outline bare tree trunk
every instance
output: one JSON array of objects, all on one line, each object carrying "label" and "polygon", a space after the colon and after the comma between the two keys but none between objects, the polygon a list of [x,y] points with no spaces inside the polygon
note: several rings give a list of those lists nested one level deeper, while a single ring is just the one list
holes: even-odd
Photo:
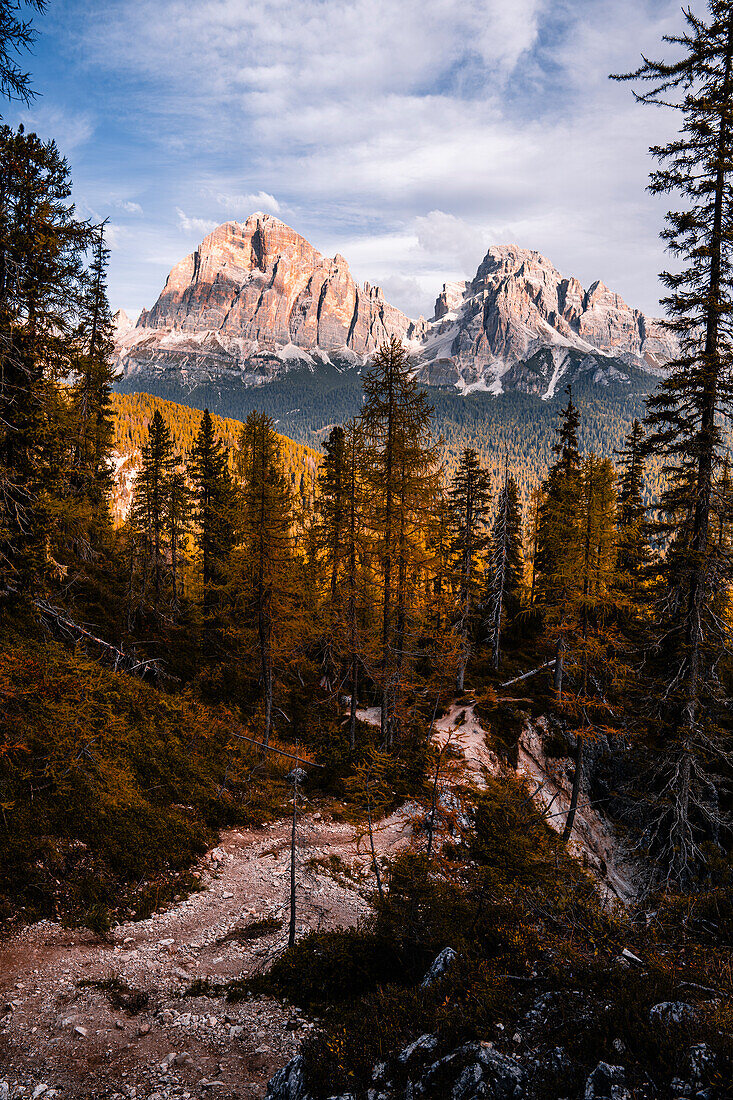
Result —
[{"label": "bare tree trunk", "polygon": [[571,835],[573,828],[576,815],[578,800],[582,781],[584,764],[584,737],[581,731],[577,736],[577,740],[575,762],[575,772],[572,789],[570,805],[563,832],[563,841],[567,843]]},{"label": "bare tree trunk", "polygon": [[428,831],[428,846],[426,856],[426,874],[428,873],[433,844],[433,839],[435,823],[435,817],[437,805],[437,796],[440,766],[442,759],[442,749],[438,755],[435,772],[432,795],[432,800],[430,820]]},{"label": "bare tree trunk", "polygon": [[349,739],[350,751],[352,755],[355,750],[356,728],[357,695],[358,685],[358,659],[354,653],[352,660],[351,681],[350,717],[349,724]]},{"label": "bare tree trunk", "polygon": [[565,648],[565,642],[564,637],[561,633],[557,642],[554,672],[553,687],[558,701],[562,696],[563,674],[563,667]]},{"label": "bare tree trunk", "polygon": [[367,800],[368,822],[370,844],[373,867],[375,874],[380,901],[384,903],[384,895],[380,872],[376,856],[373,833],[371,806],[370,782],[368,772],[366,779]]},{"label": "bare tree trunk", "polygon": [[288,949],[294,948],[296,937],[296,840],[297,818],[298,776],[297,772],[298,766],[297,760],[294,772],[293,797],[293,807],[291,841],[290,888],[290,920],[288,942]]}]

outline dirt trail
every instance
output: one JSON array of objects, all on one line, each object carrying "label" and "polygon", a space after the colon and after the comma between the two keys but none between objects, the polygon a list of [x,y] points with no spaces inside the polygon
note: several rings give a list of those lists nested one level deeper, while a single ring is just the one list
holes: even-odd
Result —
[{"label": "dirt trail", "polygon": [[[8,1094],[4,1086],[24,1085],[26,1097],[129,1097],[137,1100],[203,1097],[250,1099],[264,1095],[267,1078],[293,1055],[312,1024],[268,997],[227,1005],[219,998],[183,995],[196,978],[221,983],[249,975],[263,967],[286,946],[289,891],[289,821],[281,821],[259,830],[229,829],[199,866],[203,890],[146,920],[117,926],[108,945],[86,932],[65,930],[47,921],[24,929],[0,947],[0,1099]],[[367,844],[357,844],[353,827],[322,819],[319,813],[304,818],[299,828],[298,931],[352,925],[368,910],[368,896],[373,885]],[[375,839],[379,855],[389,855],[408,842],[409,824],[396,814],[382,823]],[[135,1014],[110,1002],[110,991],[82,983],[114,981],[149,996],[148,1003]],[[264,918],[284,921],[281,928],[250,939],[241,930]]]},{"label": "dirt trail", "polygon": [[[199,864],[203,890],[146,920],[117,926],[108,944],[87,933],[67,930],[47,921],[25,928],[0,946],[0,1099],[103,1098],[113,1100],[190,1100],[201,1097],[247,1100],[264,1097],[267,1079],[291,1057],[314,1024],[269,997],[228,1005],[219,998],[186,994],[195,979],[221,983],[247,976],[268,965],[286,946],[288,913],[290,821],[282,820],[262,829],[224,831],[219,844]],[[302,817],[298,835],[298,932],[354,925],[368,910],[373,881],[367,840],[358,841],[353,828],[317,813]],[[609,894],[626,902],[633,894],[630,869],[624,865],[611,832],[583,798],[571,847],[595,871]],[[561,828],[568,801],[567,761],[548,761],[542,751],[541,724],[527,725],[520,743],[518,771],[528,779],[539,810],[549,806],[549,823]],[[469,700],[453,704],[435,724],[434,739],[441,744],[454,734],[464,756],[467,776],[479,786],[502,769]],[[379,857],[393,855],[411,840],[410,806],[381,822],[374,836]],[[144,994],[126,1007],[112,1004],[113,990],[98,985],[115,981],[123,997]],[[244,929],[264,918],[282,924],[253,936]],[[379,724],[379,712],[360,711],[359,718]]]}]

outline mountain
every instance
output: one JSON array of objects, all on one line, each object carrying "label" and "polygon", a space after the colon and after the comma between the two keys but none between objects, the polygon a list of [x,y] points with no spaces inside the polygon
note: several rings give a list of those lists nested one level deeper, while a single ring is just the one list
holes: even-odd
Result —
[{"label": "mountain", "polygon": [[599,280],[585,291],[577,279],[564,277],[539,253],[511,246],[491,247],[471,283],[446,283],[436,302],[433,319],[413,321],[386,301],[379,287],[356,285],[344,256],[324,257],[306,240],[272,215],[254,214],[243,223],[227,222],[208,235],[198,249],[173,266],[157,303],[131,327],[123,310],[116,315],[119,364],[125,377],[179,373],[182,382],[235,374],[244,386],[270,381],[293,368],[336,362],[345,366],[362,365],[372,351],[393,334],[407,341],[419,380],[430,386],[452,386],[464,393],[479,389],[495,394],[513,389],[552,398],[562,377],[590,372],[597,383],[608,384],[628,382],[627,366],[655,372],[675,354],[675,341],[658,322],[633,309]]},{"label": "mountain", "polygon": [[596,280],[586,291],[576,278],[564,278],[542,254],[512,246],[491,247],[470,284],[446,283],[436,302],[434,320],[420,327],[418,342],[413,341],[414,354],[420,366],[417,376],[428,385],[454,385],[465,393],[479,388],[495,394],[514,389],[552,399],[562,378],[570,374],[587,373],[599,384],[628,383],[628,366],[655,374],[676,354],[677,346],[674,337],[659,322],[628,306],[621,297]]},{"label": "mountain", "polygon": [[490,248],[471,282],[445,282],[430,320],[413,320],[387,302],[379,287],[357,285],[343,256],[324,257],[303,237],[271,215],[253,214],[243,223],[227,222],[206,237],[197,250],[174,266],[156,303],[132,326],[122,310],[115,316],[118,389],[127,394],[140,391],[242,420],[254,407],[272,414],[283,434],[316,448],[330,426],[357,414],[361,406],[361,373],[375,347],[394,334],[404,341],[411,355],[417,379],[429,388],[450,471],[462,446],[472,445],[490,468],[498,471],[506,451],[526,490],[537,478],[550,457],[556,407],[569,381],[583,406],[582,435],[585,445],[608,453],[620,445],[633,417],[643,415],[644,400],[676,351],[676,343],[660,322],[631,307],[598,280],[585,290],[577,279],[564,276],[538,252],[507,246]]}]

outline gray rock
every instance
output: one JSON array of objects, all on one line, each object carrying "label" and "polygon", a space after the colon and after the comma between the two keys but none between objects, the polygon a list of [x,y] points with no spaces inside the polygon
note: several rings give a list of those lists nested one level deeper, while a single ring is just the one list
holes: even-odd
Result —
[{"label": "gray rock", "polygon": [[630,1094],[626,1088],[625,1069],[620,1066],[610,1065],[604,1062],[600,1062],[587,1079],[584,1092],[584,1100],[630,1100]]},{"label": "gray rock", "polygon": [[398,1061],[402,1064],[406,1064],[416,1052],[422,1052],[429,1053],[433,1051],[437,1045],[437,1039],[434,1035],[428,1034],[424,1034],[403,1049],[398,1056]]},{"label": "gray rock", "polygon": [[650,1008],[649,1017],[651,1022],[667,1027],[678,1026],[691,1022],[698,1016],[694,1006],[684,1002],[661,1002]]},{"label": "gray rock", "polygon": [[428,988],[445,975],[457,958],[457,954],[454,949],[450,947],[446,947],[437,955],[423,979],[421,986],[423,988]]},{"label": "gray rock", "polygon": [[699,1089],[707,1083],[714,1068],[716,1059],[714,1054],[704,1042],[689,1047],[689,1066],[691,1079]]},{"label": "gray rock", "polygon": [[269,1080],[265,1100],[311,1100],[310,1095],[307,1091],[304,1078],[304,1060],[302,1055],[297,1055]]}]

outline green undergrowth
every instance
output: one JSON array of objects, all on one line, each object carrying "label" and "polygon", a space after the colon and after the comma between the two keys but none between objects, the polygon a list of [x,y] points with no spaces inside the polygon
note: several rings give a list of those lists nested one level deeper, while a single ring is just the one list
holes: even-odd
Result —
[{"label": "green undergrowth", "polygon": [[13,921],[50,917],[105,933],[116,920],[144,916],[198,887],[192,868],[197,858],[215,841],[218,828],[231,823],[256,824],[281,814],[287,799],[286,773],[291,767],[286,757],[274,757],[263,765],[256,751],[233,735],[242,730],[227,711],[203,704],[188,692],[168,696],[130,676],[109,670],[44,638],[10,628],[0,642],[0,918],[7,928]]},{"label": "green undergrowth", "polygon": [[[650,1077],[663,1089],[684,1070],[683,1060],[691,1042],[706,1041],[717,1053],[716,1085],[727,1078],[731,1063],[730,954],[727,979],[719,951],[712,946],[666,953],[664,941],[629,917],[604,909],[594,885],[536,813],[523,785],[514,779],[500,779],[477,799],[470,839],[451,852],[440,873],[425,867],[424,856],[404,855],[390,866],[388,898],[361,927],[308,935],[275,963],[268,973],[229,986],[229,1000],[260,993],[284,997],[318,1015],[325,1025],[304,1047],[311,1087],[316,1096],[330,1096],[348,1089],[365,1096],[372,1066],[424,1032],[435,1033],[439,1044],[435,1057],[470,1039],[490,1040],[510,1054],[530,1043],[540,1054],[561,1045],[571,1059],[575,1078],[562,1080],[562,1095],[578,1095],[588,1072],[602,1059],[617,1064],[622,1043],[624,1065],[635,1085]],[[649,1020],[651,1005],[676,999],[694,1004],[696,1017],[671,1031]],[[458,951],[458,959],[442,980],[425,989],[420,982],[434,957],[447,945]],[[532,1087],[538,1097],[556,1097],[559,1084],[550,1068],[537,1071]],[[640,955],[643,965],[618,962],[624,947]],[[526,1016],[543,994],[549,1007],[534,1018]],[[714,972],[715,996],[702,978]],[[676,917],[669,915],[665,938]]]}]

